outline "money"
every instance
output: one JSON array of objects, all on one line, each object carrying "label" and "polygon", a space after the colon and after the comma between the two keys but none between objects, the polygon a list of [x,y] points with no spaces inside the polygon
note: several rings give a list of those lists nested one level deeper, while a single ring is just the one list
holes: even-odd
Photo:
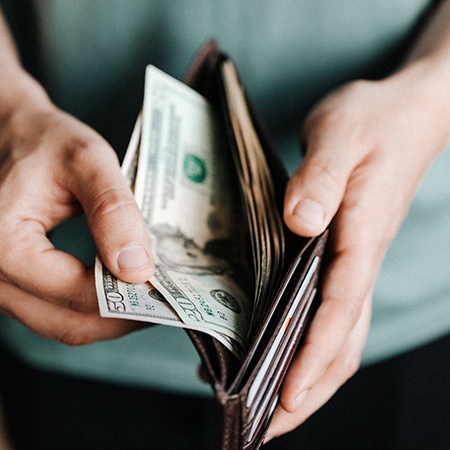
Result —
[{"label": "money", "polygon": [[275,288],[281,274],[284,249],[284,235],[282,222],[276,206],[274,186],[266,157],[257,134],[245,99],[245,95],[232,62],[228,59],[221,67],[230,120],[236,142],[235,153],[236,166],[242,191],[244,195],[254,258],[255,284],[253,308],[249,334],[251,336],[266,313]]},{"label": "money", "polygon": [[176,326],[184,326],[177,314],[170,305],[159,292],[150,282],[138,284],[133,284],[120,281],[103,265],[98,257],[95,264],[95,273],[97,294],[99,298],[100,314],[104,316],[118,318],[130,318],[134,320],[138,320]]},{"label": "money", "polygon": [[143,213],[154,252],[156,271],[151,282],[164,296],[185,323],[194,326],[200,325],[230,337],[245,347],[252,306],[248,297],[234,279],[238,261],[236,251],[239,244],[242,227],[240,222],[239,199],[231,156],[224,147],[224,133],[213,109],[201,95],[150,65],[147,69],[144,103],[142,136],[136,180],[135,197]]},{"label": "money", "polygon": [[122,173],[134,192],[134,188],[138,164],[139,154],[139,147],[141,134],[142,124],[142,113],[140,113],[137,119],[129,142],[128,147],[123,160],[121,168]]},{"label": "money", "polygon": [[227,336],[210,330],[206,330],[201,326],[190,326],[181,321],[179,316],[167,301],[161,294],[150,282],[137,284],[133,284],[120,281],[115,276],[111,274],[98,257],[96,257],[95,270],[96,288],[99,302],[100,314],[104,317],[135,320],[140,321],[185,328],[206,332],[212,336],[220,342],[240,359],[243,353],[243,348]]},{"label": "money", "polygon": [[[98,260],[96,267],[96,282],[101,314],[108,317],[125,317],[161,323],[169,323],[204,331],[216,337],[235,353],[246,347],[252,307],[249,294],[252,282],[242,275],[252,273],[244,262],[242,247],[245,240],[240,201],[231,154],[224,147],[224,139],[222,126],[212,108],[202,96],[150,65],[147,69],[141,140],[136,137],[140,124],[137,124],[124,161],[123,171],[134,189],[136,200],[142,211],[153,248],[156,269],[155,276],[151,279],[152,291],[156,288],[166,301],[166,309],[162,311],[162,305],[155,306],[154,296],[149,300],[149,286],[132,287],[114,278]],[[145,305],[143,310],[127,300],[131,291],[141,299],[139,305]],[[121,300],[116,303],[111,300],[115,296]]]},{"label": "money", "polygon": [[124,283],[113,276],[97,257],[95,270],[97,293],[102,316],[125,318],[182,327],[207,333],[218,340],[240,359],[270,302],[274,283],[278,279],[284,245],[281,221],[276,209],[269,169],[245,103],[244,96],[233,67],[226,65],[223,72],[231,122],[236,142],[230,148],[223,123],[214,108],[198,93],[152,66],[147,67],[143,112],[139,115],[122,167],[123,174],[129,182],[145,221],[155,260],[155,274],[148,283],[138,284]]}]

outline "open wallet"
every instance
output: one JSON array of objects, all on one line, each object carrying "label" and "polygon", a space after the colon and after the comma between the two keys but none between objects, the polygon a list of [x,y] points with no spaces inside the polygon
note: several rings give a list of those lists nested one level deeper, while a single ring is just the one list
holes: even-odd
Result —
[{"label": "open wallet", "polygon": [[[214,389],[217,406],[216,422],[213,443],[213,449],[232,450],[240,449],[251,450],[260,448],[278,402],[280,389],[285,375],[319,301],[318,284],[320,269],[328,231],[316,238],[299,238],[284,227],[285,245],[286,249],[282,269],[269,306],[250,343],[241,363],[221,343],[206,334],[191,330],[187,330],[201,357]],[[203,95],[220,110],[227,128],[230,148],[239,145],[230,117],[231,113],[224,86],[223,66],[231,60],[219,51],[215,42],[210,40],[197,56],[184,79],[185,83]],[[280,216],[287,182],[287,176],[261,121],[248,99],[246,99],[253,125],[271,171],[275,192],[275,200]]]},{"label": "open wallet", "polygon": [[[283,225],[282,214],[284,195],[288,177],[261,120],[247,97],[232,61],[220,51],[214,41],[209,41],[198,54],[184,78],[184,83],[206,99],[224,130],[225,151],[232,154],[236,169],[243,214],[237,222],[238,229],[257,229],[255,233],[247,232],[243,251],[239,249],[239,259],[246,259],[242,254],[247,253],[252,275],[248,277],[246,270],[238,271],[241,278],[252,278],[248,297],[253,309],[248,332],[244,342],[227,347],[227,340],[221,340],[192,326],[185,328],[200,356],[215,394],[217,409],[212,445],[215,450],[255,450],[262,445],[265,434],[278,403],[280,390],[291,361],[301,345],[302,339],[320,300],[319,281],[328,231],[315,238],[303,238],[295,235]],[[136,287],[130,286],[120,292],[119,283],[98,261],[96,268],[97,293],[106,300],[100,303],[100,314],[111,317],[124,317],[129,313],[131,319],[142,320],[134,310],[140,297],[136,293],[127,307],[123,298]],[[206,174],[196,156],[187,161],[191,180],[199,184]],[[211,288],[216,300],[235,312],[240,308],[224,290]],[[181,289],[168,276],[162,287],[183,298],[180,292],[186,285],[186,277],[180,281]],[[211,316],[218,307],[205,306],[205,296],[196,295],[202,309]],[[149,104],[155,110],[162,101],[158,92]],[[169,161],[162,177],[170,177],[173,163]],[[218,167],[217,176],[229,175],[230,170]],[[154,156],[144,168],[148,172],[156,164]],[[198,208],[189,206],[199,216],[206,207],[201,204]],[[153,124],[159,128],[159,116],[153,116]],[[151,195],[156,190],[148,186],[144,191]],[[187,293],[182,300],[184,308],[188,303]],[[195,119],[188,134],[194,133]],[[175,139],[177,132],[173,131],[170,139]],[[142,140],[151,139],[142,133]],[[145,286],[143,295],[150,291]],[[156,173],[146,177],[154,179]],[[144,220],[147,213],[143,208]],[[181,95],[187,98],[189,92]]]}]

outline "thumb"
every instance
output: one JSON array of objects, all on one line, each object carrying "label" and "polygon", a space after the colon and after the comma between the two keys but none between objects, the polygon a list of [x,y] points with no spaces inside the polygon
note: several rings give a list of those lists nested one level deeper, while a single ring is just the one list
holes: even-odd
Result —
[{"label": "thumb", "polygon": [[142,215],[136,203],[131,190],[121,173],[117,158],[114,152],[106,142],[94,151],[80,150],[86,153],[82,159],[82,163],[74,167],[75,175],[75,185],[74,192],[85,212],[90,230],[96,244],[99,255],[110,271],[121,280],[132,283],[139,283],[147,281],[153,275],[154,267],[151,249]]},{"label": "thumb", "polygon": [[302,236],[316,236],[326,229],[339,207],[344,195],[352,168],[349,153],[339,152],[339,148],[344,148],[336,140],[332,143],[320,140],[308,144],[308,150],[304,160],[290,180],[285,194],[284,219],[287,226],[295,233]]}]

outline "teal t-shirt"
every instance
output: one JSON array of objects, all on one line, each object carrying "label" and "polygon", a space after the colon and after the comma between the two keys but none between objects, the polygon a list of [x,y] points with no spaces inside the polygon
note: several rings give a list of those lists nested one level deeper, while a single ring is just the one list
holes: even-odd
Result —
[{"label": "teal t-shirt", "polygon": [[[223,1],[213,0],[160,1],[150,0],[46,0],[35,2],[42,43],[46,85],[56,103],[93,126],[109,140],[122,155],[135,118],[141,105],[145,64],[152,63],[180,79],[196,52],[208,38],[217,38],[221,48],[233,58],[250,95],[266,121],[289,171],[293,171],[300,162],[298,139],[299,123],[313,103],[330,90],[351,79],[382,73],[432,2],[424,0],[363,0],[276,0]],[[364,363],[370,363],[400,352],[447,333],[450,329],[450,186],[449,180],[450,152],[447,148],[435,162],[424,181],[401,230],[391,247],[382,268],[375,292],[373,323],[364,355]],[[160,326],[153,327],[116,340],[97,343],[78,348],[70,348],[37,336],[12,320],[2,318],[0,329],[1,337],[14,351],[32,364],[69,373],[187,393],[208,394],[209,388],[197,379],[198,356],[183,330]],[[57,246],[70,250],[90,262],[95,250],[82,218],[55,231],[53,238]]]}]

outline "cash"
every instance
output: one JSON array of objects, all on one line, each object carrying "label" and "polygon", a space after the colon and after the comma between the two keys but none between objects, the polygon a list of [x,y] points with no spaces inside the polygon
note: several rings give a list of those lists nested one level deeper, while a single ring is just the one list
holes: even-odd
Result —
[{"label": "cash", "polygon": [[255,289],[252,319],[249,329],[250,336],[261,321],[268,307],[267,302],[271,297],[281,274],[284,249],[284,235],[282,222],[275,203],[275,192],[271,175],[265,155],[252,122],[243,90],[232,62],[228,60],[222,64],[222,76],[224,80],[225,92],[231,124],[236,141],[236,169],[238,173],[242,192],[244,193],[254,259],[255,281]]},{"label": "cash", "polygon": [[109,271],[99,258],[96,258],[95,269],[96,286],[99,302],[100,312],[103,317],[107,317],[134,320],[191,329],[206,332],[212,336],[220,342],[240,359],[243,353],[243,347],[227,335],[216,332],[212,330],[206,330],[202,324],[186,324],[181,320],[179,316],[164,297],[150,282],[138,284],[133,284],[120,281],[114,276]]},{"label": "cash", "polygon": [[183,327],[205,332],[216,338],[239,358],[266,307],[281,265],[283,242],[281,222],[275,209],[269,170],[255,133],[248,134],[249,116],[243,105],[243,95],[230,68],[224,74],[228,97],[239,98],[230,102],[230,115],[236,138],[234,153],[228,146],[224,125],[216,110],[198,93],[154,67],[150,65],[146,71],[146,79],[143,111],[136,124],[122,167],[123,174],[129,182],[144,218],[154,253],[156,272],[148,283],[134,285],[117,280],[97,257],[95,271],[97,293],[101,315],[107,317],[117,317]]}]

